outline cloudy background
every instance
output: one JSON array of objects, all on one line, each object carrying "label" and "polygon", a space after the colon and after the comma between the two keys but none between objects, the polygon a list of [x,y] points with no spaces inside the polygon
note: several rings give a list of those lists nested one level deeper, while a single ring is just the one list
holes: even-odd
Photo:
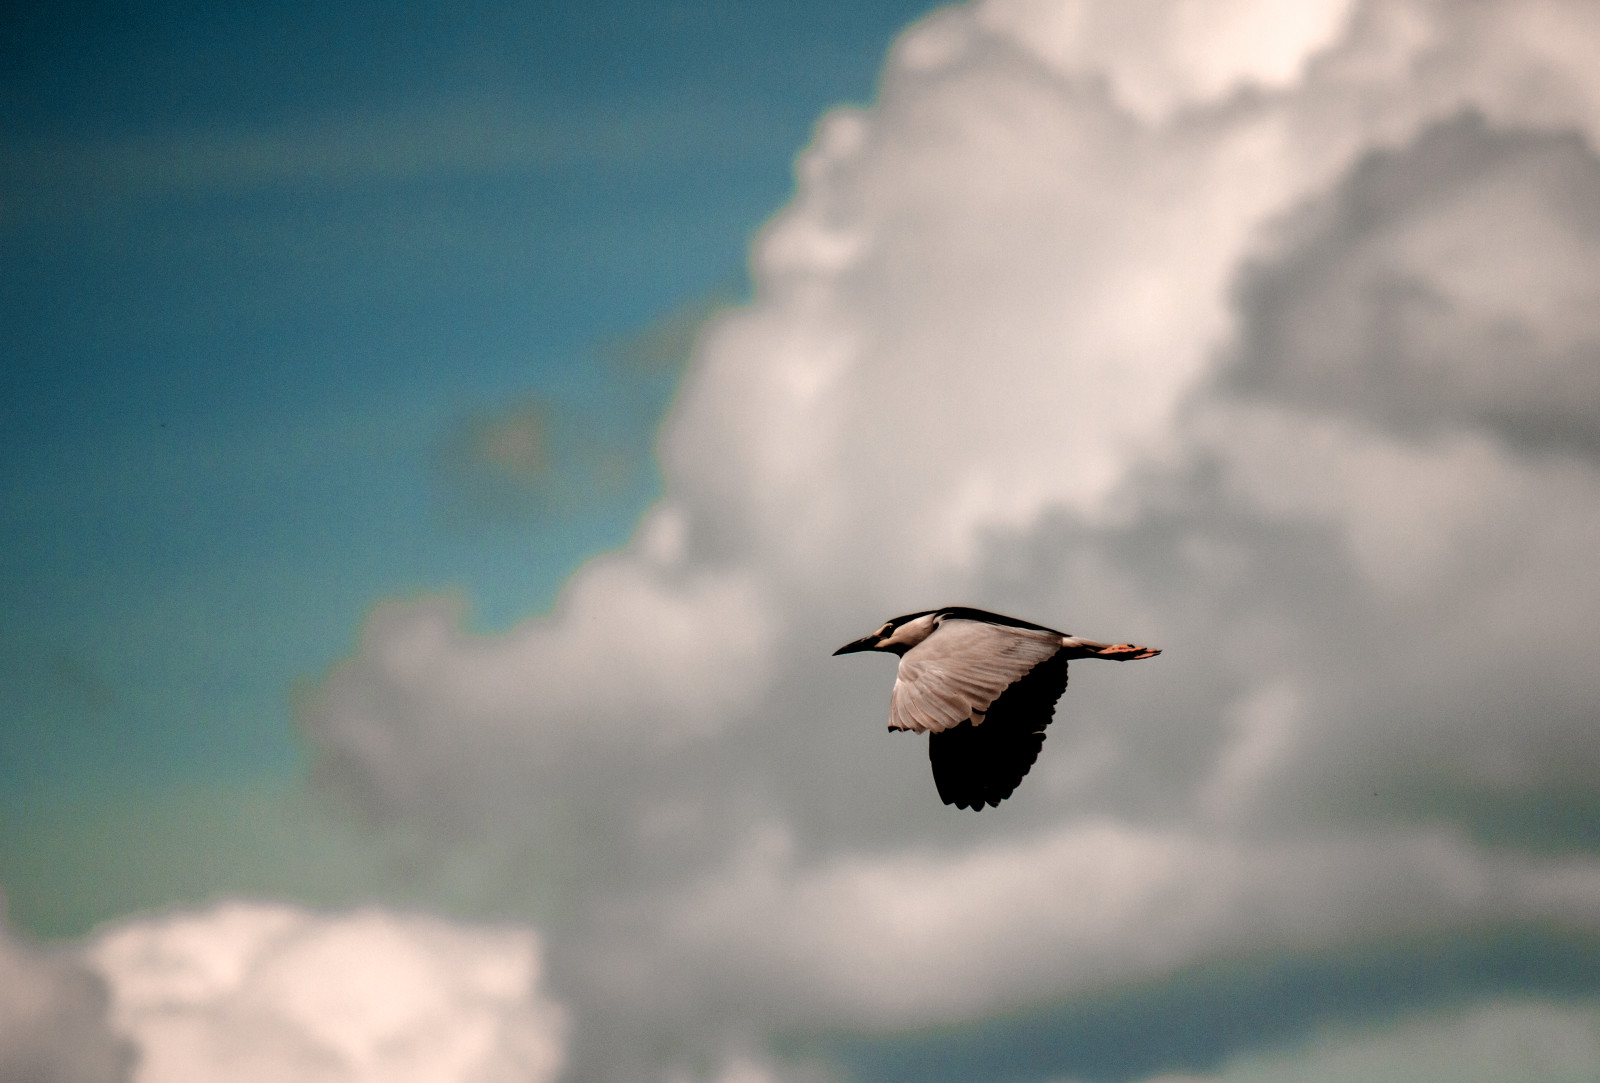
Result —
[{"label": "cloudy background", "polygon": [[[265,1080],[1593,1080],[1600,1077],[1600,167],[1600,9],[1570,2],[985,1],[931,11],[630,9],[544,19],[506,9],[372,27],[348,12],[277,25],[176,11],[169,25],[29,24],[4,157],[8,410],[4,881],[12,927],[0,949],[0,1074],[8,1079]],[[1041,760],[1013,800],[980,816],[939,805],[920,739],[883,732],[890,664],[829,652],[895,613],[951,602],[984,605],[1095,637],[1164,647],[1154,663],[1078,666]],[[226,46],[243,42],[272,82],[232,87]]]}]

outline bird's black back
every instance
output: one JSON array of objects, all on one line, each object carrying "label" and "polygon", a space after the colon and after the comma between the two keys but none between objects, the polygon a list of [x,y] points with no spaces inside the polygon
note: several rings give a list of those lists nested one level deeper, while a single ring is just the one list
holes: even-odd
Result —
[{"label": "bird's black back", "polygon": [[1058,635],[1066,634],[1057,630],[1016,618],[976,608],[963,606],[952,606],[935,611],[944,617],[977,621],[1004,627],[1010,627],[1048,632]]},{"label": "bird's black back", "polygon": [[1056,703],[1068,684],[1067,658],[1060,651],[1008,686],[989,708],[982,724],[974,727],[969,720],[945,731],[930,733],[929,756],[936,785],[944,803],[981,811],[986,805],[996,806],[1012,794],[1038,758]]},{"label": "bird's black back", "polygon": [[1006,627],[1010,627],[1049,632],[1059,635],[1065,635],[1060,631],[1009,616],[967,606],[951,606],[933,610],[919,611],[891,618],[887,623],[893,627],[897,627],[917,618],[937,613],[942,617],[970,620]]}]

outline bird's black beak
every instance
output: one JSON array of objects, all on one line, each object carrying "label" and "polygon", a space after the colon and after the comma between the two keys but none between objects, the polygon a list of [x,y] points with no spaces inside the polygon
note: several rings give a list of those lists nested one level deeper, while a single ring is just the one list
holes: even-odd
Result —
[{"label": "bird's black beak", "polygon": [[880,639],[875,633],[849,643],[833,652],[834,656],[858,652],[873,650]]}]

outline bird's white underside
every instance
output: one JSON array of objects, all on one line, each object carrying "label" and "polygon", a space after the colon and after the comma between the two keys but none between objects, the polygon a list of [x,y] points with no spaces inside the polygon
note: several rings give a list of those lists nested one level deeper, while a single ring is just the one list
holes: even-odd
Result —
[{"label": "bird's white underside", "polygon": [[1003,626],[962,619],[943,619],[935,631],[901,657],[891,700],[889,728],[919,732],[941,732],[969,720],[976,726],[981,724],[989,707],[1008,686],[1063,648],[1066,640],[1055,632]]}]

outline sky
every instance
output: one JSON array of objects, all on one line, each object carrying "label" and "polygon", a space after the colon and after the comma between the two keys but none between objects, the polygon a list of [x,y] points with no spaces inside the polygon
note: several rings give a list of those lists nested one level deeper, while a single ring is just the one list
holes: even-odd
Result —
[{"label": "sky", "polygon": [[43,935],[71,935],[127,911],[242,888],[333,895],[366,887],[360,839],[303,802],[306,749],[293,727],[292,696],[349,651],[369,610],[384,597],[453,591],[477,628],[500,628],[548,607],[564,577],[589,556],[624,542],[660,485],[650,446],[701,318],[746,293],[746,245],[793,188],[792,159],[827,105],[870,99],[884,48],[919,5],[429,5],[384,15],[356,5],[41,5],[9,15],[0,78],[0,412],[0,612],[0,814],[6,825],[0,868],[13,919]]},{"label": "sky", "polygon": [[[977,0],[933,11],[618,9],[563,19],[509,9],[382,21],[339,7],[266,16],[73,14],[12,36],[1,213],[6,251],[8,590],[4,883],[11,927],[0,941],[0,1078],[191,1080],[1135,1081],[1592,1080],[1600,1076],[1600,575],[1600,67],[1600,12],[1584,1]],[[1078,662],[1039,761],[1012,799],[979,815],[939,804],[918,737],[886,733],[888,660],[830,653],[897,612],[973,603],[1092,637],[1164,648],[1136,666]]]}]

